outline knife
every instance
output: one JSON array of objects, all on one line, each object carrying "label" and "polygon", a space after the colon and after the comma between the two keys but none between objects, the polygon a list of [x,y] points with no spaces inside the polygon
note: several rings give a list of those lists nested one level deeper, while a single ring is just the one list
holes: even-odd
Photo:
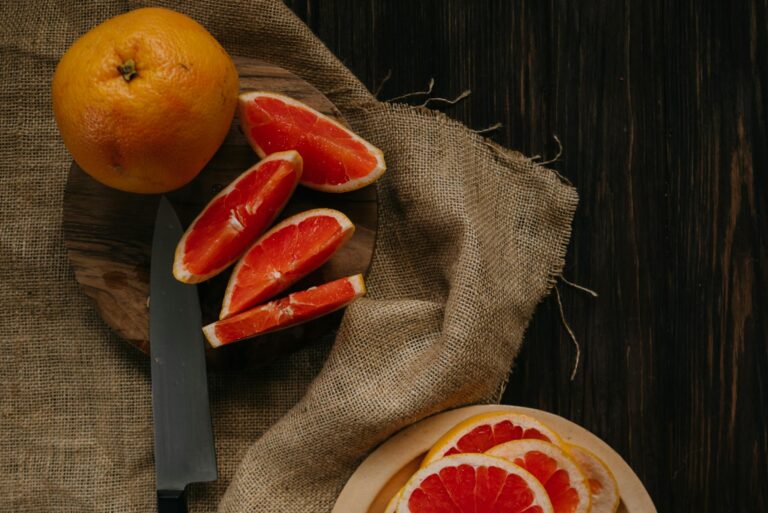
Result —
[{"label": "knife", "polygon": [[163,195],[158,208],[153,236],[150,275],[150,338],[152,401],[155,435],[155,461],[158,513],[187,513],[185,491],[189,483],[211,481],[217,478],[216,460],[209,406],[201,313],[196,286],[180,283],[172,275],[175,248],[183,233],[179,219],[169,201]]}]

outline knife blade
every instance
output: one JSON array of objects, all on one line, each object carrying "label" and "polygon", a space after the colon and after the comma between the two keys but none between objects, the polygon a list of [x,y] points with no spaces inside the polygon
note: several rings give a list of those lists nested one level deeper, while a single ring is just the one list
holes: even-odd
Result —
[{"label": "knife blade", "polygon": [[158,208],[153,237],[150,273],[150,340],[152,400],[155,436],[155,461],[158,507],[158,513],[186,513],[185,489],[190,483],[212,481],[217,478],[216,460],[209,405],[206,367],[201,313],[196,286],[181,283],[174,278],[172,270],[176,246],[183,233],[180,222],[170,202],[163,195]]}]

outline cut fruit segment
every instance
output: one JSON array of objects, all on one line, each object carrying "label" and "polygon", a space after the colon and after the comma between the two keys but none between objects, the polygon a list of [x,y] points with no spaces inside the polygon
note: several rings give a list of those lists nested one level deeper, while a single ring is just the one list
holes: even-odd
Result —
[{"label": "cut fruit segment", "polygon": [[293,193],[302,173],[302,158],[296,151],[287,151],[273,154],[247,170],[214,197],[188,228],[177,246],[173,268],[174,276],[180,281],[187,283],[197,283],[211,278],[236,261],[246,250],[256,237],[262,234],[283,208]]},{"label": "cut fruit segment", "polygon": [[518,466],[501,459],[482,454],[460,454],[441,459],[418,471],[405,486],[396,513],[553,513],[552,506],[544,488],[532,474]]},{"label": "cut fruit segment", "polygon": [[620,503],[620,496],[617,482],[612,472],[600,458],[590,451],[582,447],[570,444],[567,448],[570,455],[580,467],[587,479],[592,501],[591,513],[616,513]]},{"label": "cut fruit segment", "polygon": [[486,454],[502,458],[527,470],[537,478],[547,491],[555,513],[588,513],[590,509],[590,494],[587,479],[577,464],[565,451],[551,443],[533,439],[522,439],[498,445],[490,449]]},{"label": "cut fruit segment", "polygon": [[239,115],[242,128],[251,146],[261,157],[280,151],[295,149],[303,156],[305,166],[301,184],[314,189],[329,192],[345,192],[362,188],[379,178],[386,171],[386,165],[381,151],[332,119],[296,100],[279,94],[267,92],[250,92],[239,95]]},{"label": "cut fruit segment", "polygon": [[220,319],[225,319],[273,297],[325,263],[354,234],[354,225],[343,213],[330,209],[321,208],[307,211],[288,218],[278,224],[265,234],[248,249],[234,269],[225,293]]},{"label": "cut fruit segment", "polygon": [[538,439],[562,445],[562,441],[556,433],[538,420],[528,416],[507,411],[501,411],[481,414],[471,417],[460,423],[439,439],[425,457],[422,466],[426,465],[442,457],[462,453],[482,453],[496,445],[513,440],[522,439]]},{"label": "cut fruit segment", "polygon": [[365,294],[365,287],[362,275],[354,275],[288,295],[288,296],[262,305],[227,319],[215,322],[204,327],[203,331],[211,346],[218,347],[244,339],[290,327],[319,317],[342,308],[357,298]]},{"label": "cut fruit segment", "polygon": [[401,496],[403,492],[403,488],[401,488],[390,500],[385,508],[384,513],[396,513],[397,509]]}]

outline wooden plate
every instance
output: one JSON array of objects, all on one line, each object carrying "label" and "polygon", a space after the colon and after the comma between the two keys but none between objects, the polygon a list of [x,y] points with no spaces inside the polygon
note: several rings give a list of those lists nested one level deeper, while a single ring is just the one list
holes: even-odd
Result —
[{"label": "wooden plate", "polygon": [[[149,268],[152,231],[159,196],[131,194],[108,188],[92,179],[73,162],[65,191],[63,213],[63,230],[65,246],[77,280],[107,324],[121,337],[145,353],[149,350],[147,301],[149,289]],[[325,207],[338,209],[348,215],[357,228],[353,238],[323,267],[294,287],[299,289],[345,276],[367,271],[372,257],[377,225],[377,205],[375,188],[371,186],[351,193],[330,194],[299,187],[283,213],[282,218],[310,208]],[[236,119],[222,147],[196,179],[188,185],[167,195],[175,207],[184,225],[188,225],[214,195],[237,176],[259,160],[241,133]],[[277,355],[294,349],[304,343],[330,336],[338,325],[342,313],[338,313],[289,329],[208,352],[209,363],[215,368],[267,363]],[[282,68],[252,59],[235,57],[240,76],[241,90],[265,90],[279,92],[297,99],[345,124],[341,114],[327,98],[310,84]],[[199,287],[204,323],[216,320],[229,273],[225,272]]]},{"label": "wooden plate", "polygon": [[636,475],[624,460],[608,445],[592,433],[568,420],[548,412],[529,408],[499,405],[480,405],[456,409],[430,417],[403,430],[394,436],[369,455],[352,475],[338,497],[332,513],[383,513],[391,497],[399,491],[413,473],[417,470],[422,459],[431,446],[444,434],[456,424],[476,414],[492,411],[507,410],[521,413],[537,418],[558,432],[565,441],[587,448],[597,455],[610,467],[618,482],[621,498],[618,513],[655,513],[656,509],[649,495]]}]

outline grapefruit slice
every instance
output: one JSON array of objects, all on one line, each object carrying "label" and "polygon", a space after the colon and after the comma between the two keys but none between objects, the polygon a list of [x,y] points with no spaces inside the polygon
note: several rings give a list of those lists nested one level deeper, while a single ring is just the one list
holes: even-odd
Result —
[{"label": "grapefruit slice", "polygon": [[502,458],[524,468],[536,477],[546,490],[553,507],[554,513],[589,513],[591,504],[590,494],[587,479],[575,461],[562,449],[549,442],[533,439],[522,439],[498,445],[490,449],[486,454]]},{"label": "grapefruit slice", "polygon": [[534,418],[521,414],[505,411],[499,411],[480,414],[469,418],[454,427],[439,439],[425,457],[422,466],[426,465],[442,457],[460,453],[482,453],[496,445],[513,440],[532,438],[552,442],[558,445],[562,445],[560,438],[553,430]]},{"label": "grapefruit slice", "polygon": [[244,93],[239,96],[239,115],[244,134],[252,147],[260,157],[280,151],[295,149],[303,156],[305,167],[300,183],[310,188],[328,192],[345,192],[362,188],[379,178],[386,171],[386,165],[381,151],[332,119],[296,100],[276,93],[256,91]]},{"label": "grapefruit slice", "polygon": [[236,261],[246,250],[256,237],[260,236],[283,208],[294,191],[302,172],[302,158],[296,151],[287,151],[273,154],[247,170],[214,197],[188,228],[177,246],[173,268],[174,276],[180,281],[187,283],[197,283],[211,278]]},{"label": "grapefruit slice", "polygon": [[279,223],[257,240],[246,252],[233,270],[225,294],[220,319],[224,319],[271,298],[323,264],[351,237],[354,231],[354,224],[342,213],[333,209],[319,208],[300,213],[286,219]]},{"label": "grapefruit slice", "polygon": [[365,287],[362,275],[358,275],[344,278],[302,291],[291,294],[286,297],[267,303],[227,319],[215,322],[204,327],[203,331],[210,344],[215,348],[223,345],[297,325],[342,308],[365,293]]},{"label": "grapefruit slice", "polygon": [[384,513],[397,513],[397,508],[404,488],[401,488],[390,500],[384,510]]},{"label": "grapefruit slice", "polygon": [[520,467],[502,459],[482,454],[460,454],[441,459],[418,471],[405,486],[396,513],[552,513],[553,509],[545,489],[532,474]]},{"label": "grapefruit slice", "polygon": [[592,507],[591,513],[616,513],[620,503],[620,495],[617,482],[612,472],[600,458],[590,451],[582,447],[570,444],[567,449],[572,457],[581,468],[587,480],[590,491]]}]

